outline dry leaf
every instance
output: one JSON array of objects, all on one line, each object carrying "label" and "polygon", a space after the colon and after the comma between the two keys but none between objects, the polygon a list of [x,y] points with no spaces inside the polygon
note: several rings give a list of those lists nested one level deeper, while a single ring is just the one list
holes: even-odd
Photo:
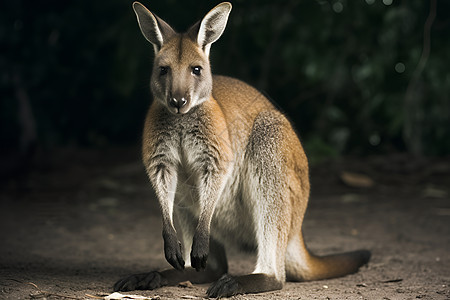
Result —
[{"label": "dry leaf", "polygon": [[343,171],[345,172],[342,172],[340,178],[347,186],[359,188],[369,188],[374,186],[375,184],[373,180],[368,176],[363,174],[348,172]]},{"label": "dry leaf", "polygon": [[180,287],[188,288],[192,288],[194,287],[192,283],[189,281],[184,281],[182,282],[181,282],[177,285]]},{"label": "dry leaf", "polygon": [[106,300],[150,300],[159,299],[159,297],[147,297],[139,295],[127,295],[121,294],[117,292],[115,292],[109,295],[104,298]]}]

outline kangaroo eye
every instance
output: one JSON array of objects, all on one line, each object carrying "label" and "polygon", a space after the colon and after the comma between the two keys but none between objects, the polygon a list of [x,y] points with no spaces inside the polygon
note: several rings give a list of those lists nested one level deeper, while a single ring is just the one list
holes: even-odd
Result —
[{"label": "kangaroo eye", "polygon": [[168,69],[170,68],[163,66],[162,65],[159,69],[160,71],[159,75],[162,76],[166,75],[168,73]]},{"label": "kangaroo eye", "polygon": [[201,75],[201,70],[203,69],[199,66],[196,66],[192,68],[192,74],[196,75],[197,76]]}]

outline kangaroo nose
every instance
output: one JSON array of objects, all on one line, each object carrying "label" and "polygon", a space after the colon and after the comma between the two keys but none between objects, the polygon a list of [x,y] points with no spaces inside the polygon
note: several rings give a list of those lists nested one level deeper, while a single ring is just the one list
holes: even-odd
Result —
[{"label": "kangaroo nose", "polygon": [[170,99],[169,104],[173,107],[180,109],[181,108],[187,103],[187,101],[184,97],[180,99],[172,98]]}]

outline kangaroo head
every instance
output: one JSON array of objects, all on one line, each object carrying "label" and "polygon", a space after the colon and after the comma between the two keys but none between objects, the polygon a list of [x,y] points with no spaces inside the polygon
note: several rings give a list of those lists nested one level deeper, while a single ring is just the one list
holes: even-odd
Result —
[{"label": "kangaroo head", "polygon": [[214,8],[199,22],[194,25],[185,33],[181,34],[176,32],[164,21],[148,10],[140,2],[134,2],[133,7],[142,33],[147,40],[154,45],[155,56],[151,80],[151,88],[155,101],[159,101],[175,114],[185,114],[192,108],[209,99],[212,89],[212,77],[209,59],[210,46],[221,36],[225,28],[231,8],[231,4],[227,2],[221,3]]}]

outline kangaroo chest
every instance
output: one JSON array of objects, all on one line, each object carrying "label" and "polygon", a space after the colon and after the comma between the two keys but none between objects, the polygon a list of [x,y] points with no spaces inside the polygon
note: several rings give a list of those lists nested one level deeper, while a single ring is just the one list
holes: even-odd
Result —
[{"label": "kangaroo chest", "polygon": [[[163,138],[157,140],[154,157],[158,157],[162,161],[172,164],[177,180],[174,203],[174,209],[178,215],[182,216],[184,220],[190,220],[194,226],[199,216],[200,209],[199,196],[202,188],[200,184],[204,177],[212,176],[218,171],[221,158],[221,150],[218,142],[222,138],[220,134],[211,130],[210,119],[200,110],[183,116],[167,115],[165,121],[166,126],[162,126],[155,131]],[[232,160],[228,162],[222,190],[218,191],[216,204],[211,225],[211,235],[218,240],[225,244],[233,244],[240,240],[239,246],[249,249],[254,248],[254,236],[253,222],[248,204],[243,197],[241,190],[244,179],[243,176],[244,152],[239,155],[234,155]],[[224,147],[232,147],[228,143]],[[246,245],[241,245],[244,240]]]}]

